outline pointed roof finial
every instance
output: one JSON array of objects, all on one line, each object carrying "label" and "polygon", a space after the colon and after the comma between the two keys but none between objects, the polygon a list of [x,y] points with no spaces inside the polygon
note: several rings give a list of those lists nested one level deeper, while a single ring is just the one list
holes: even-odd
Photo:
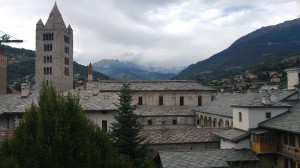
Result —
[{"label": "pointed roof finial", "polygon": [[61,14],[57,6],[56,0],[55,3],[51,11],[48,19],[45,25],[45,27],[50,28],[52,28],[53,29],[55,25],[61,25],[65,28],[66,27]]}]

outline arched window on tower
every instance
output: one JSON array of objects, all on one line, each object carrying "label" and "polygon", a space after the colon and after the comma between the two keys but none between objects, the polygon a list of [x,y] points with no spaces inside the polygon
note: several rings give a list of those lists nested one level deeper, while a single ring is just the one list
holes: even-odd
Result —
[{"label": "arched window on tower", "polygon": [[50,39],[49,38],[48,33],[46,33],[46,40]]},{"label": "arched window on tower", "polygon": [[44,76],[46,73],[46,68],[44,66],[43,71],[44,69]]},{"label": "arched window on tower", "polygon": [[47,51],[47,46],[48,45],[44,44],[44,51]]},{"label": "arched window on tower", "polygon": [[48,68],[50,69],[50,74],[52,74],[52,67]]},{"label": "arched window on tower", "polygon": [[45,68],[47,69],[47,74],[49,74],[49,67]]},{"label": "arched window on tower", "polygon": [[52,44],[50,44],[49,52],[50,51],[52,51]]},{"label": "arched window on tower", "polygon": [[52,63],[52,55],[50,55],[50,63]]},{"label": "arched window on tower", "polygon": [[44,56],[44,63],[46,63],[46,56]]},{"label": "arched window on tower", "polygon": [[49,56],[47,54],[47,63],[49,63]]}]

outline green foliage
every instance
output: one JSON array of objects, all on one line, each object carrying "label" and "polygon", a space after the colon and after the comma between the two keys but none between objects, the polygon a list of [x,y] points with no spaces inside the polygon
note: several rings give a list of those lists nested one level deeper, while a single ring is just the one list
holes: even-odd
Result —
[{"label": "green foliage", "polygon": [[139,136],[139,132],[141,131],[142,127],[138,120],[138,116],[132,112],[137,108],[131,105],[132,101],[132,93],[130,89],[130,83],[124,80],[123,86],[120,92],[119,97],[120,104],[118,106],[118,112],[115,116],[116,123],[115,121],[112,125],[112,135],[115,141],[115,145],[120,152],[121,153],[126,155],[133,163],[134,167],[140,168],[147,167],[152,167],[153,163],[149,160],[147,154],[148,150],[148,146],[144,142],[145,138]]},{"label": "green foliage", "polygon": [[20,92],[21,92],[21,83],[23,82],[17,82],[14,88],[16,90]]},{"label": "green foliage", "polygon": [[32,104],[30,108],[25,111],[24,118],[20,124],[16,129],[14,133],[14,137],[10,140],[5,141],[1,144],[0,157],[0,167],[8,168],[8,167],[37,168],[69,168],[84,167],[88,168],[97,167],[131,167],[131,163],[126,157],[119,154],[115,149],[109,136],[87,118],[82,109],[79,103],[79,99],[69,94],[66,96],[57,93],[53,87],[44,85],[40,92],[40,96],[37,105]]}]

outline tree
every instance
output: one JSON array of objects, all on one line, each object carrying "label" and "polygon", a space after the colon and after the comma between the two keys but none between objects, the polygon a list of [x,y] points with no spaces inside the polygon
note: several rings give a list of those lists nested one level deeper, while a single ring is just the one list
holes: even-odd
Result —
[{"label": "tree", "polygon": [[51,168],[68,168],[85,167],[89,168],[96,167],[131,167],[130,161],[123,155],[119,154],[115,148],[113,148],[113,144],[109,136],[91,121],[85,115],[79,103],[79,99],[69,93],[67,96],[57,93],[53,87],[44,85],[40,92],[40,96],[37,105],[32,104],[30,108],[26,110],[24,117],[15,131],[12,139],[4,141],[1,145],[0,152],[0,167],[15,167],[30,168],[34,167]]},{"label": "tree", "polygon": [[119,100],[120,104],[115,104],[118,108],[118,112],[115,116],[115,121],[112,125],[112,135],[115,142],[115,146],[116,146],[120,153],[124,154],[129,157],[129,158],[133,163],[134,167],[142,168],[145,167],[149,167],[153,166],[147,154],[148,150],[148,146],[145,142],[145,138],[139,136],[140,131],[142,130],[142,126],[138,120],[138,116],[132,112],[137,108],[132,104],[132,93],[130,89],[130,83],[124,81],[121,88],[119,96]]}]

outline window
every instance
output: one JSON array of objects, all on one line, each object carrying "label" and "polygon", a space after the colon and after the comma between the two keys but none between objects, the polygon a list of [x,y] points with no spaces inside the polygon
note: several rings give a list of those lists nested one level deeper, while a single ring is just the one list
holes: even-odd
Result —
[{"label": "window", "polygon": [[201,125],[200,124],[200,120],[198,118],[197,120],[197,126]]},{"label": "window", "polygon": [[284,161],[284,168],[294,168],[295,167],[295,163],[293,159],[289,158],[285,158]]},{"label": "window", "polygon": [[102,114],[107,114],[107,111],[102,111]]},{"label": "window", "polygon": [[102,120],[102,130],[106,132],[107,132],[107,120]]},{"label": "window", "polygon": [[180,96],[180,106],[184,106],[184,96]]},{"label": "window", "polygon": [[44,63],[46,63],[46,56],[44,56]]},{"label": "window", "polygon": [[198,106],[202,106],[202,96],[198,96]]},{"label": "window", "polygon": [[266,112],[266,118],[271,118],[271,112]]},{"label": "window", "polygon": [[[300,149],[300,135],[298,135],[298,146]],[[299,166],[299,168],[300,168],[300,167]]]},{"label": "window", "polygon": [[211,101],[214,101],[215,100],[215,96],[213,94],[211,97]]},{"label": "window", "polygon": [[173,125],[177,125],[177,120],[175,120],[177,119],[173,120]]},{"label": "window", "polygon": [[148,119],[148,125],[152,125],[152,120],[150,119]]},{"label": "window", "polygon": [[242,114],[243,113],[239,112],[239,121],[242,122]]},{"label": "window", "polygon": [[163,96],[159,96],[159,105],[163,105]]},{"label": "window", "polygon": [[143,99],[141,95],[139,98],[138,96],[138,105],[142,105],[143,103]]},{"label": "window", "polygon": [[295,146],[295,135],[293,134],[289,134],[290,142],[290,146]]},{"label": "window", "polygon": [[295,146],[295,135],[293,134],[288,133],[284,133],[283,136],[283,144],[293,146]]}]

